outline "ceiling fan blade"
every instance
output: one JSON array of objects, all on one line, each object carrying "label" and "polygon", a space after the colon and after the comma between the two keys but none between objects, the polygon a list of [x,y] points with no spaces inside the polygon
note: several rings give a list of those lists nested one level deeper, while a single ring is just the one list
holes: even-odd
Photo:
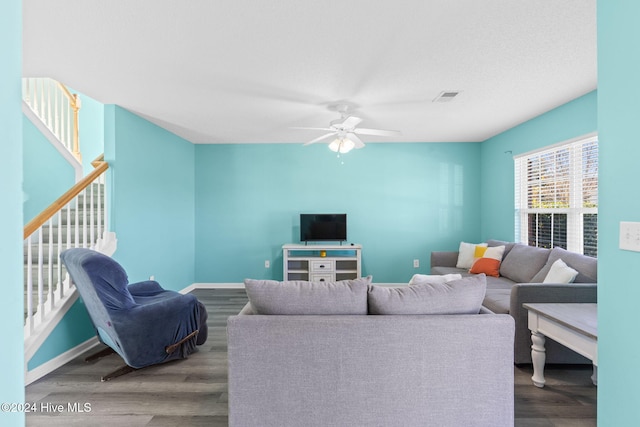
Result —
[{"label": "ceiling fan blade", "polygon": [[331,131],[335,131],[334,129],[328,128],[310,127],[290,127],[290,129],[294,129],[309,130],[320,130]]},{"label": "ceiling fan blade", "polygon": [[352,129],[359,124],[362,120],[361,118],[353,116],[348,116],[342,123],[342,127],[346,129]]},{"label": "ceiling fan blade", "polygon": [[304,146],[312,144],[328,138],[337,134],[337,132],[331,132],[324,135],[307,142],[303,144]]},{"label": "ceiling fan blade", "polygon": [[352,131],[355,133],[364,135],[385,136],[397,136],[401,135],[401,132],[396,130],[369,129],[365,128],[357,128]]},{"label": "ceiling fan blade", "polygon": [[354,142],[355,146],[356,149],[361,148],[365,146],[364,142],[355,134],[351,132],[350,132],[346,134],[346,136],[347,138]]}]

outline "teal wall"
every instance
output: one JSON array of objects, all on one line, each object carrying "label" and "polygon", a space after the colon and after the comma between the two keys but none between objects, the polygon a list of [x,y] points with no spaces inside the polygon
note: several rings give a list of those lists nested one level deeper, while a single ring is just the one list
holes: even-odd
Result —
[{"label": "teal wall", "polygon": [[152,275],[167,289],[181,290],[194,282],[195,237],[194,160],[194,145],[118,106],[106,105],[105,110],[105,158],[110,165],[108,178],[111,186],[111,229],[116,232],[119,247],[113,257],[120,262],[128,273],[130,282],[145,280]]},{"label": "teal wall", "polygon": [[23,209],[24,224],[31,220],[75,184],[75,170],[69,163],[49,141],[33,124],[27,117],[22,115],[23,139],[23,189],[25,199]]},{"label": "teal wall", "polygon": [[604,426],[640,426],[640,372],[637,368],[640,354],[640,342],[638,338],[638,302],[640,298],[640,253],[619,250],[619,221],[640,221],[640,200],[635,184],[640,184],[638,161],[640,153],[638,124],[640,116],[640,88],[637,83],[640,72],[640,53],[638,46],[640,31],[637,20],[640,15],[640,2],[624,1],[598,1],[598,121],[600,162],[599,189],[599,282],[598,291],[599,345],[598,424]]},{"label": "teal wall", "polygon": [[68,89],[73,93],[77,93],[78,97],[81,101],[81,107],[79,113],[79,133],[80,147],[82,155],[82,161],[84,176],[93,170],[91,163],[94,159],[104,152],[104,104],[101,103],[71,88]]},{"label": "teal wall", "polygon": [[64,353],[70,349],[81,344],[95,336],[96,334],[83,302],[79,299],[74,303],[60,323],[57,325],[38,350],[27,363],[29,372],[44,363]]},{"label": "teal wall", "polygon": [[[21,71],[22,4],[20,0],[5,0],[0,3],[0,102],[0,132],[2,144],[2,154],[0,158],[0,192],[3,202],[3,207],[0,211],[0,266],[3,276],[0,286],[2,290],[0,301],[0,322],[2,326],[2,342],[4,351],[0,351],[0,403],[24,403],[24,368],[23,307],[22,236],[23,221],[22,204],[22,144]],[[24,425],[24,414],[19,412],[9,413],[2,411],[0,415],[0,426],[15,426]]]},{"label": "teal wall", "polygon": [[[196,145],[196,282],[240,282],[246,277],[282,280],[282,244],[299,242],[299,213],[348,213],[348,241],[363,244],[363,275],[373,275],[374,282],[408,282],[412,274],[429,272],[429,255],[432,250],[456,249],[460,240],[474,241],[479,238],[480,217],[478,213],[480,204],[479,165],[480,145],[473,143],[435,143],[395,144],[371,143],[361,150],[355,150],[339,158],[322,143],[304,147],[298,144]],[[421,268],[413,269],[413,259],[419,259]],[[264,260],[270,260],[272,269],[264,269]]]},{"label": "teal wall", "polygon": [[514,241],[514,163],[513,156],[588,134],[597,130],[597,93],[594,91],[587,94],[487,140],[481,144],[481,182],[482,190],[480,240],[492,239]]}]

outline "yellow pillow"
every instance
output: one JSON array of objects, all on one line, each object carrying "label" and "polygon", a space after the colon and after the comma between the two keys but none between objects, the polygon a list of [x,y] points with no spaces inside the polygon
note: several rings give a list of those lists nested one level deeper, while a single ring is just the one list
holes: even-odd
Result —
[{"label": "yellow pillow", "polygon": [[479,258],[483,257],[488,248],[489,247],[483,246],[476,246],[475,249],[474,254],[474,258]]}]

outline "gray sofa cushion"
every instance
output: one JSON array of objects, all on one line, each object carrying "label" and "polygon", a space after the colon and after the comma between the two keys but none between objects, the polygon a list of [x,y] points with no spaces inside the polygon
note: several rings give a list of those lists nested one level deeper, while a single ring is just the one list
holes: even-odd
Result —
[{"label": "gray sofa cushion", "polygon": [[597,259],[592,257],[568,251],[559,247],[555,247],[551,251],[546,263],[543,267],[531,280],[532,283],[542,283],[555,261],[561,259],[570,267],[578,271],[578,274],[574,281],[576,283],[597,283]]},{"label": "gray sofa cushion", "polygon": [[404,314],[426,315],[433,314],[478,314],[486,291],[486,279],[484,273],[475,276],[444,283],[425,283],[409,286],[393,288],[370,285],[368,293],[369,314],[383,315]]},{"label": "gray sofa cushion", "polygon": [[483,306],[489,309],[494,313],[501,314],[508,314],[510,311],[510,305],[511,289],[487,289],[485,298],[483,302]]},{"label": "gray sofa cushion", "polygon": [[512,280],[517,283],[529,283],[534,276],[540,271],[545,264],[549,256],[550,250],[548,249],[534,247],[521,244],[515,244],[502,263],[500,269],[500,274],[505,277]]},{"label": "gray sofa cushion", "polygon": [[250,304],[256,314],[271,315],[335,315],[339,314],[354,315],[367,315],[367,290],[371,281],[370,277],[334,282],[279,281],[245,279],[244,284]]},{"label": "gray sofa cushion", "polygon": [[492,289],[506,289],[511,290],[511,289],[515,282],[505,277],[493,277],[487,276],[487,290]]},{"label": "gray sofa cushion", "polygon": [[502,259],[504,259],[515,245],[517,243],[498,240],[488,239],[490,240],[487,240],[488,247],[506,246],[505,247],[505,248]]}]

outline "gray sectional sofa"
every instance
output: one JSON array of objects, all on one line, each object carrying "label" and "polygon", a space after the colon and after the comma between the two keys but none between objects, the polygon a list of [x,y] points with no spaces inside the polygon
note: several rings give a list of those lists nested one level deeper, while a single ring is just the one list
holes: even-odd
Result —
[{"label": "gray sectional sofa", "polygon": [[[510,314],[515,320],[514,364],[531,363],[531,340],[527,322],[527,311],[521,306],[525,303],[557,303],[561,302],[590,303],[597,303],[597,259],[558,248],[546,249],[496,240],[487,240],[487,246],[492,247],[504,245],[505,249],[499,269],[500,277],[487,277],[487,288],[483,306],[495,313]],[[456,268],[458,252],[449,251],[445,252],[431,252],[431,274],[438,275],[457,273],[467,276],[472,275],[465,269]],[[592,362],[548,338],[546,345],[546,363],[590,363]],[[572,284],[542,283],[554,262],[561,258],[567,265],[579,272]]]},{"label": "gray sectional sofa", "polygon": [[[454,284],[406,286],[402,289],[374,286],[366,279],[330,283],[245,281],[249,302],[239,315],[229,317],[227,326],[229,381],[229,425],[246,427],[329,426],[514,426],[513,350],[514,321],[509,315],[479,314],[486,287],[484,276],[475,281],[464,279]],[[455,295],[457,311],[474,314],[436,314],[452,306],[444,299]]]}]

